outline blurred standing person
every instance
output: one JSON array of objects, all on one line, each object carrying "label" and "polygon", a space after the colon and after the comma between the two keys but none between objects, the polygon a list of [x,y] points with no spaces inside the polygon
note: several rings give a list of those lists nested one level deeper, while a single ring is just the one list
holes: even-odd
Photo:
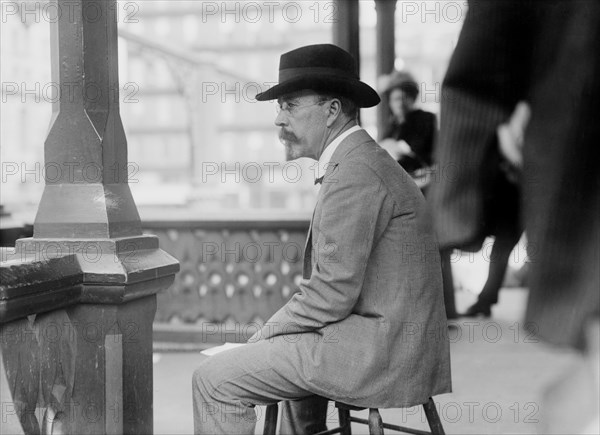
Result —
[{"label": "blurred standing person", "polygon": [[[599,349],[598,339],[600,335],[599,308],[600,173],[598,169],[600,126],[600,1],[483,1],[472,1],[444,81],[438,161],[441,176],[435,178],[430,198],[441,246],[477,250],[498,218],[493,211],[501,208],[513,216],[521,214],[529,242],[530,273],[528,281],[530,288],[526,317],[528,327],[549,343],[574,348],[582,352],[581,364],[553,384],[540,407],[543,414],[540,431],[544,433],[598,433]],[[507,120],[519,101],[527,101],[531,110],[531,118],[524,135],[523,147],[508,152],[497,145],[496,128]],[[518,171],[522,199],[519,207],[511,207],[510,184],[503,169],[507,165]]]},{"label": "blurred standing person", "polygon": [[[503,205],[493,212],[497,216],[495,226],[490,231],[495,237],[489,259],[489,267],[488,276],[483,288],[478,297],[476,302],[472,305],[461,315],[465,317],[491,316],[491,307],[498,302],[499,293],[503,283],[511,253],[519,241],[523,231],[518,214],[510,211],[519,207],[520,194],[518,186],[518,175],[507,159],[501,166],[505,173],[507,182],[504,189],[500,190],[504,197],[498,203]],[[500,125],[497,130],[497,136],[501,152],[509,156],[520,154],[523,140],[523,134],[529,121],[530,115],[529,106],[521,101],[517,106],[508,122]],[[512,204],[506,208],[506,203]]]},{"label": "blurred standing person", "polygon": [[475,317],[479,316],[488,317],[492,316],[491,309],[498,301],[498,296],[504,280],[510,256],[514,248],[520,239],[521,234],[518,230],[512,231],[506,228],[505,232],[496,233],[489,259],[489,265],[488,276],[484,285],[478,296],[477,301],[468,308],[461,316],[466,317]]},{"label": "blurred standing person", "polygon": [[[395,71],[384,77],[385,84],[382,98],[387,98],[390,111],[388,123],[382,134],[381,146],[390,153],[415,181],[425,195],[430,179],[430,173],[433,162],[433,156],[434,146],[437,134],[437,120],[435,114],[421,109],[416,106],[416,101],[419,94],[419,85],[410,73],[402,71]],[[450,258],[453,249],[440,250],[445,305],[447,318],[453,319],[458,318],[455,307],[454,287]]]}]

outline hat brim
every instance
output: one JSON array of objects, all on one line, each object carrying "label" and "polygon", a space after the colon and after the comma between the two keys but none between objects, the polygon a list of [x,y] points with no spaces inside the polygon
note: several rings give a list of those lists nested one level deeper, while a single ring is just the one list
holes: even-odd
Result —
[{"label": "hat brim", "polygon": [[263,92],[256,95],[256,100],[261,101],[266,101],[276,99],[284,95],[301,90],[308,89],[326,93],[338,94],[349,98],[353,101],[360,107],[366,108],[375,106],[380,102],[380,98],[376,91],[368,85],[359,80],[335,75],[313,74],[306,74],[280,83]]}]

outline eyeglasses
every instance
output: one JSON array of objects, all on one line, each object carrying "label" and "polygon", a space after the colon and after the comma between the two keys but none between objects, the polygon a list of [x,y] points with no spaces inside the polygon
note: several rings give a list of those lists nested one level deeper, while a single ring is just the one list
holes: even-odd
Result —
[{"label": "eyeglasses", "polygon": [[296,103],[284,101],[283,103],[276,103],[276,109],[278,115],[282,111],[289,116],[294,116],[299,109],[319,105],[328,101],[329,100],[324,100],[311,104],[305,105],[301,105]]}]

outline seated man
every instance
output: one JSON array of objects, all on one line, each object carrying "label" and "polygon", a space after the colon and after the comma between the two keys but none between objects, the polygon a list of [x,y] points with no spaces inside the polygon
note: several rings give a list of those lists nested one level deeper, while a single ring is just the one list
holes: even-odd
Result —
[{"label": "seated man", "polygon": [[297,293],[249,340],[249,344],[208,358],[195,372],[193,382],[195,432],[205,434],[253,434],[256,419],[254,407],[287,400],[281,432],[305,434],[323,430],[327,402],[320,397],[366,407],[408,407],[424,403],[431,396],[451,390],[449,351],[437,242],[424,213],[424,197],[410,177],[357,123],[358,107],[373,107],[380,102],[377,92],[359,80],[354,57],[336,46],[327,44],[302,47],[280,56],[279,84],[256,96],[259,101],[277,99],[279,112],[275,121],[289,160],[308,157],[319,161],[316,182],[322,183],[308,234],[304,260],[304,276]]}]

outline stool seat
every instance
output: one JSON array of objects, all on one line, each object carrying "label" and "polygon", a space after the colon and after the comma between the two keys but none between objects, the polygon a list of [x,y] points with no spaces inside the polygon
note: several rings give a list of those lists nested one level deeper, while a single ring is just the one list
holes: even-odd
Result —
[{"label": "stool seat", "polygon": [[[335,402],[335,406],[338,410],[338,414],[340,426],[336,428],[321,432],[314,435],[326,435],[338,433],[342,435],[351,435],[351,423],[353,422],[368,425],[370,435],[383,435],[383,428],[415,435],[445,435],[443,427],[432,398],[430,398],[427,402],[422,405],[431,431],[430,432],[384,423],[377,408],[369,408],[369,416],[367,420],[350,416],[350,411],[361,411],[367,409],[366,407],[359,407],[346,404],[342,402]],[[278,403],[267,406],[266,417],[263,435],[275,435],[277,423]]]},{"label": "stool seat", "polygon": [[335,407],[339,409],[346,409],[350,411],[361,411],[367,409],[366,407],[360,407],[343,403],[344,402],[337,402],[336,400],[335,405]]}]

